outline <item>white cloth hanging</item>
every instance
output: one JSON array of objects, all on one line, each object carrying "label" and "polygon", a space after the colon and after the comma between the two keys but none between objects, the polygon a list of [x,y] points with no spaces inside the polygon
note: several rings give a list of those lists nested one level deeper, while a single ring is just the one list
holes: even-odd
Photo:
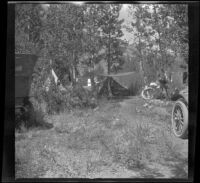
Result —
[{"label": "white cloth hanging", "polygon": [[52,74],[54,78],[55,83],[57,84],[58,80],[58,78],[53,69],[52,70]]}]

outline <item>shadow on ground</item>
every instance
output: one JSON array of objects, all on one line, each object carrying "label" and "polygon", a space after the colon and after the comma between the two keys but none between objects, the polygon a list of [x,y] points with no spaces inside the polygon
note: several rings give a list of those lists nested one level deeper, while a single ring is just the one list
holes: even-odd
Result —
[{"label": "shadow on ground", "polygon": [[174,178],[188,178],[188,162],[187,158],[185,158],[178,156],[180,157],[166,158],[165,161],[166,163],[164,165],[169,167],[169,169],[171,170],[171,174],[172,173]]}]

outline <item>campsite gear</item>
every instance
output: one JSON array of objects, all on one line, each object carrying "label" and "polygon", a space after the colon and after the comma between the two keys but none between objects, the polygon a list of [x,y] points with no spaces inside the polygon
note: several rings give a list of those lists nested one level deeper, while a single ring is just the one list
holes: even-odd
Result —
[{"label": "campsite gear", "polygon": [[87,86],[91,87],[91,79],[89,77],[87,84]]},{"label": "campsite gear", "polygon": [[150,83],[149,87],[147,84],[144,88],[141,93],[142,98],[146,99],[150,99],[158,97],[161,98],[168,98],[168,99],[172,96],[173,96],[173,92],[175,95],[176,89],[174,92],[174,89],[170,92],[171,96],[169,96],[169,92],[168,89],[173,89],[171,88],[172,86],[172,80],[171,80],[168,78],[166,73],[163,73],[158,75],[158,80],[155,82]]},{"label": "campsite gear", "polygon": [[171,86],[171,83],[168,83],[168,86],[167,86],[169,90],[167,94],[166,91],[161,89],[160,84],[159,86],[158,82],[152,82],[154,83],[150,83],[150,85],[145,85],[145,86],[141,93],[142,98],[146,100],[152,99],[156,99],[167,98],[173,101],[175,101],[179,99],[180,97],[180,92],[179,94],[180,90],[177,88],[173,88],[173,86]]},{"label": "campsite gear", "polygon": [[[51,59],[49,60],[50,66],[51,75],[56,86],[58,86],[58,89],[61,91],[66,91],[66,88],[63,86],[61,81],[58,77],[53,67],[52,61]],[[51,84],[51,80],[49,76],[48,77],[45,82],[45,88],[46,92],[48,92]]]},{"label": "campsite gear", "polygon": [[149,99],[153,99],[155,95],[155,94],[159,89],[160,91],[160,84],[159,86],[158,82],[153,82],[148,85],[145,85],[145,86],[141,93],[142,98],[148,100]]},{"label": "campsite gear", "polygon": [[172,119],[171,117],[172,125],[172,129],[175,136],[179,138],[186,139],[188,138],[188,87],[187,87],[179,93],[179,98],[175,103],[172,110]]},{"label": "campsite gear", "polygon": [[102,82],[98,93],[101,97],[101,95],[112,96],[128,96],[136,94],[142,85],[142,78],[140,74],[136,72],[128,72],[124,73],[112,74],[107,74],[97,75],[103,78],[103,82]]}]

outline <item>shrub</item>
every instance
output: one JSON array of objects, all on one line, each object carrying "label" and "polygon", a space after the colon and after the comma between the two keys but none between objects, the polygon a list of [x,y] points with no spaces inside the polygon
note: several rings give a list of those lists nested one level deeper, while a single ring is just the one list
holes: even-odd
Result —
[{"label": "shrub", "polygon": [[137,124],[136,128],[135,128],[134,132],[132,132],[135,139],[133,140],[135,141],[131,141],[127,154],[127,160],[126,165],[130,168],[142,168],[140,167],[144,166],[144,162],[146,161],[148,153],[148,146],[150,138],[150,129],[149,125],[148,125],[144,123],[140,124]]},{"label": "shrub", "polygon": [[[47,112],[49,114],[57,113],[61,112],[65,110],[71,110],[72,108],[83,107],[95,107],[96,105],[96,98],[94,90],[90,92],[84,89],[81,85],[82,84],[76,84],[74,87],[66,86],[66,91],[61,91],[54,81],[52,76],[51,73],[51,68],[49,64],[49,59],[41,57],[42,58],[39,58],[36,64],[33,76],[33,80],[31,85],[30,96],[34,96],[36,103],[40,104],[45,103],[46,105],[46,109],[43,113]],[[50,88],[48,89],[50,90],[46,91],[46,87]]]},{"label": "shrub", "polygon": [[15,125],[16,129],[18,129],[20,131],[25,131],[22,129],[28,128],[33,125],[33,123],[30,115],[30,111],[32,112],[33,107],[31,103],[30,102],[28,97],[25,97],[23,101],[23,103],[20,108],[16,108],[15,111]]},{"label": "shrub", "polygon": [[85,89],[80,85],[76,85],[73,89],[72,92],[72,96],[71,98],[74,103],[73,99],[76,99],[76,103],[77,101],[79,102],[78,106],[81,107],[90,107],[94,108],[97,104],[96,96],[96,92],[95,89],[90,91]]},{"label": "shrub", "polygon": [[130,169],[140,169],[145,166],[145,164],[149,158],[150,152],[151,151],[150,147],[150,143],[152,140],[151,133],[151,129],[149,125],[145,123],[139,123],[134,127],[136,128],[132,128],[128,129],[125,134],[119,135],[115,138],[115,142],[111,145],[113,149],[115,161],[120,163]]},{"label": "shrub", "polygon": [[51,127],[53,126],[45,122],[44,117],[44,115],[41,110],[35,109],[34,108],[32,104],[32,103],[29,102],[29,104],[24,106],[25,107],[20,109],[22,110],[16,110],[15,116],[15,120],[16,128],[19,132],[23,132],[27,130],[32,127],[44,126],[47,127]]},{"label": "shrub", "polygon": [[45,101],[47,104],[47,110],[49,114],[62,112],[65,110],[70,110],[74,108],[92,107],[93,109],[97,104],[97,102],[94,93],[86,90],[80,85],[76,85],[73,87],[69,87],[65,90],[67,91],[60,91],[56,85],[52,85],[47,93],[46,98],[45,96]]},{"label": "shrub", "polygon": [[44,99],[47,105],[47,113],[51,114],[56,113],[58,113],[64,111],[66,108],[70,110],[69,102],[71,89],[67,88],[69,89],[65,92],[60,91],[57,86],[53,83],[50,87],[48,92],[46,92],[46,97],[45,95]]}]

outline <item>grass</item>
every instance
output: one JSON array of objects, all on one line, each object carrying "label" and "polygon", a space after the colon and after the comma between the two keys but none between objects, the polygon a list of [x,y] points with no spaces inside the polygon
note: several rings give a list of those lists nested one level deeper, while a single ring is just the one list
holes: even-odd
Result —
[{"label": "grass", "polygon": [[[160,126],[156,126],[155,120],[159,120],[162,118],[154,118],[153,113],[151,118],[136,113],[132,114],[135,118],[127,118],[128,115],[121,110],[119,101],[115,102],[102,101],[99,105],[98,109],[94,111],[93,109],[77,110],[70,113],[65,112],[60,114],[48,116],[47,120],[54,125],[54,128],[44,130],[39,128],[35,129],[25,129],[20,133],[16,132],[16,155],[16,178],[37,177],[71,178],[78,177],[95,177],[106,169],[111,177],[123,176],[121,168],[127,171],[131,170],[130,177],[135,172],[139,172],[140,177],[148,177],[164,176],[165,170],[161,173],[155,169],[149,169],[149,164],[156,163],[162,164],[174,160],[179,154],[180,149],[176,147],[169,135],[168,123],[159,122]],[[165,165],[172,168],[175,175],[168,176],[176,176],[176,171],[181,175],[185,175],[181,170],[183,165],[180,166],[181,159],[175,170],[175,165]],[[164,128],[165,133],[162,132]],[[172,159],[168,159],[170,156]]]}]

